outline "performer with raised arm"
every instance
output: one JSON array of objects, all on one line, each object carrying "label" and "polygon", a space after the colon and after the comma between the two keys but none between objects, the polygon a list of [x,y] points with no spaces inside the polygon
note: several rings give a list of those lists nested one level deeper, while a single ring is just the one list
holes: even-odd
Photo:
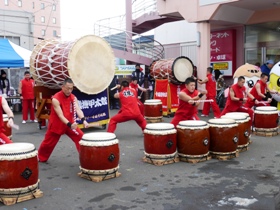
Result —
[{"label": "performer with raised arm", "polygon": [[187,120],[199,120],[199,118],[197,115],[198,111],[197,110],[198,104],[199,106],[200,101],[196,101],[199,99],[208,91],[201,93],[197,90],[195,90],[195,81],[196,80],[191,77],[190,77],[186,79],[185,84],[186,88],[182,90],[179,94],[179,106],[176,112],[174,117],[171,122],[175,127],[179,124],[180,121]]}]

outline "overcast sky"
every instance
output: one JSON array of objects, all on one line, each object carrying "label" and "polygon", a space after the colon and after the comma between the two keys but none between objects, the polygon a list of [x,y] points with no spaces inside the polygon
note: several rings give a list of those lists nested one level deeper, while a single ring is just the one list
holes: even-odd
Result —
[{"label": "overcast sky", "polygon": [[125,0],[61,0],[61,36],[62,40],[73,40],[87,34],[93,34],[93,26],[95,21],[102,19],[116,16],[125,14]]}]

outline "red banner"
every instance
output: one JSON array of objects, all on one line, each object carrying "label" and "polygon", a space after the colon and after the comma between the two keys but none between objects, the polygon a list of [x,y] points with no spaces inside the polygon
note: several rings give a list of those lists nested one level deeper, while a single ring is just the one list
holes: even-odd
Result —
[{"label": "red banner", "polygon": [[211,63],[212,64],[214,69],[218,69],[224,71],[224,75],[227,76],[232,76],[234,72],[235,68],[236,52],[236,41],[235,30],[221,30],[223,31],[219,31],[211,32],[210,46],[211,50],[211,55],[210,59]]},{"label": "red banner", "polygon": [[160,99],[162,102],[163,111],[163,115],[168,115],[168,107],[169,109],[168,102],[168,84],[168,80],[166,79],[162,80],[155,80],[155,86],[154,99]]},{"label": "red banner", "polygon": [[185,85],[184,84],[180,85],[175,85],[171,83],[170,84],[171,106],[171,112],[176,112],[178,108],[179,104],[179,94],[181,90],[185,88]]}]

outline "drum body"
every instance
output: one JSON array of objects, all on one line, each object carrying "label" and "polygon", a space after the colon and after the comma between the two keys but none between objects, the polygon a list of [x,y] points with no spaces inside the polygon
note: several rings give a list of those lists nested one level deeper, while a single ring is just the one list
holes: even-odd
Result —
[{"label": "drum body", "polygon": [[225,119],[232,119],[236,122],[238,126],[237,125],[238,133],[238,150],[239,148],[241,149],[248,146],[249,142],[250,130],[250,125],[249,120],[245,115],[239,114],[233,115],[228,114],[230,115],[225,115],[220,118]]},{"label": "drum body", "polygon": [[233,116],[237,115],[241,115],[245,116],[248,120],[249,122],[247,124],[247,129],[249,132],[249,139],[250,137],[252,132],[251,130],[251,126],[250,122],[251,124],[251,119],[248,113],[244,112],[230,112],[225,114],[226,115],[233,115]]},{"label": "drum body", "polygon": [[79,156],[80,160],[81,170],[90,171],[98,171],[103,170],[101,171],[118,168],[119,162],[119,156],[120,158],[118,140],[115,135],[116,134],[104,132],[96,132],[94,133],[90,133],[84,134],[81,141],[79,142],[80,146],[80,152]]},{"label": "drum body", "polygon": [[276,107],[268,106],[258,106],[260,107],[256,107],[254,120],[254,124],[256,131],[267,131],[274,130],[278,129],[278,111]]},{"label": "drum body", "polygon": [[155,61],[151,64],[150,71],[150,75],[155,79],[169,79],[172,83],[177,84],[181,84],[185,82],[186,78],[192,76],[193,72],[193,64],[192,62],[189,58],[182,56],[175,59],[160,59],[162,60]]},{"label": "drum body", "polygon": [[173,124],[165,123],[157,123],[155,124],[147,124],[146,128],[144,131],[144,147],[145,153],[152,155],[166,155],[175,154],[176,152],[177,143],[176,136],[177,132]]},{"label": "drum body", "polygon": [[210,119],[208,122],[209,126],[210,136],[210,147],[209,149],[211,153],[215,154],[219,154],[223,155],[236,153],[237,148],[238,144],[238,131],[237,126],[238,126],[234,120],[230,119]]},{"label": "drum body", "polygon": [[[29,143],[14,143],[10,144],[5,144],[0,146],[0,167],[1,171],[0,182],[0,188],[1,194],[3,189],[15,189],[19,188],[19,194],[26,188],[30,189],[31,188],[38,185],[38,165],[37,152],[34,145]],[[16,190],[12,190],[15,192],[16,194]]]},{"label": "drum body", "polygon": [[182,121],[178,123],[177,130],[177,147],[179,156],[185,156],[183,155],[191,156],[195,156],[208,155],[209,151],[209,142],[210,138],[209,127],[207,123],[203,121],[185,120],[187,121]]},{"label": "drum body", "polygon": [[12,139],[12,131],[11,127],[8,127],[7,125],[9,118],[8,120],[8,115],[7,114],[3,114],[4,129],[5,129],[4,133],[8,138]]},{"label": "drum body", "polygon": [[87,35],[73,42],[62,42],[58,40],[44,40],[37,44],[32,52],[30,62],[30,70],[32,75],[35,80],[37,85],[60,89],[64,79],[70,77],[73,81],[75,86],[82,92],[89,94],[95,94],[100,92],[107,88],[112,81],[115,71],[114,55],[111,47],[103,38],[92,35]]},{"label": "drum body", "polygon": [[149,100],[145,100],[144,107],[144,116],[146,119],[153,120],[153,119],[157,120],[161,120],[163,115],[162,114],[162,104],[161,100],[157,99],[153,99]]}]

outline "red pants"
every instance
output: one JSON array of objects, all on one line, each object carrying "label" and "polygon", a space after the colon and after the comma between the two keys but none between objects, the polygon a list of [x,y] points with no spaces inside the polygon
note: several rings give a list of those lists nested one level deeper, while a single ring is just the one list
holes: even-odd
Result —
[{"label": "red pants", "polygon": [[189,120],[200,120],[198,116],[196,115],[198,114],[188,115],[184,115],[178,114],[176,115],[175,113],[175,115],[171,122],[170,123],[174,125],[175,129],[177,125],[178,125],[180,121]]},{"label": "red pants", "polygon": [[141,127],[142,131],[145,129],[147,123],[146,122],[146,121],[142,115],[126,115],[120,112],[119,113],[112,117],[110,120],[108,127],[107,132],[114,133],[116,129],[117,123],[120,123],[125,122],[131,120],[135,120],[137,124]]},{"label": "red pants", "polygon": [[34,102],[34,99],[23,99],[22,102],[22,111],[23,117],[22,119],[26,121],[27,119],[28,121],[28,109],[30,112],[30,120],[35,120]]},{"label": "red pants", "polygon": [[[57,134],[48,130],[46,131],[45,137],[40,146],[38,152],[38,157],[41,162],[46,162],[49,158],[52,152],[55,147],[61,136],[60,134]],[[79,141],[82,139],[83,133],[78,127],[76,130],[78,133],[78,135],[73,131],[69,128],[67,128],[67,130],[65,134],[72,139],[72,140],[75,144],[76,148],[79,153],[80,150],[80,148]]]},{"label": "red pants", "polygon": [[227,114],[225,113],[234,112],[244,112],[248,113],[251,119],[250,122],[252,126],[252,124],[254,115],[254,111],[250,108],[249,108],[242,106],[240,107],[236,110],[231,110],[226,107],[224,109],[221,114],[221,116]]},{"label": "red pants", "polygon": [[5,134],[1,133],[0,134],[0,145],[3,144],[13,143]]},{"label": "red pants", "polygon": [[214,101],[212,102],[204,102],[202,113],[204,115],[209,115],[210,109],[211,105],[213,110],[214,116],[214,117],[218,117],[216,118],[220,117],[220,113],[221,114],[219,106],[217,105],[215,97],[207,97],[206,100],[208,100],[212,99]]}]

